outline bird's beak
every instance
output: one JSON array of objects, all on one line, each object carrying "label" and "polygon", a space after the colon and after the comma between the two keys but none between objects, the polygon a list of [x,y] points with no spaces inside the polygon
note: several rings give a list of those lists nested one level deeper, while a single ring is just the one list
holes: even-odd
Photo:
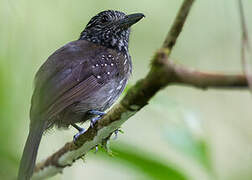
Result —
[{"label": "bird's beak", "polygon": [[136,13],[134,14],[126,15],[124,18],[118,21],[119,25],[120,28],[123,29],[127,29],[133,25],[134,24],[141,20],[144,16],[145,18],[145,15],[141,13]]}]

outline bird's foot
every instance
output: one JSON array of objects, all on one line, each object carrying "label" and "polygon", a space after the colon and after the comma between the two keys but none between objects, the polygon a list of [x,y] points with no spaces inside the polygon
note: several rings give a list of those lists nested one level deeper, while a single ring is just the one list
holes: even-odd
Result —
[{"label": "bird's foot", "polygon": [[95,124],[98,120],[102,118],[102,116],[103,116],[107,113],[95,110],[91,110],[87,113],[89,113],[93,115],[97,115],[97,117],[93,117],[90,121],[90,126],[93,128]]},{"label": "bird's foot", "polygon": [[75,134],[73,138],[74,142],[76,141],[78,137],[86,132],[86,130],[85,129],[80,127],[75,124],[73,124],[71,125],[79,131],[77,134]]},{"label": "bird's foot", "polygon": [[88,111],[89,114],[94,115],[102,116],[106,114],[105,112],[95,110],[92,110]]},{"label": "bird's foot", "polygon": [[101,116],[99,116],[92,118],[90,121],[90,126],[93,128],[96,122],[100,119],[101,119]]},{"label": "bird's foot", "polygon": [[82,130],[78,132],[78,133],[74,135],[73,140],[76,141],[78,137],[86,132],[86,131],[83,127]]}]

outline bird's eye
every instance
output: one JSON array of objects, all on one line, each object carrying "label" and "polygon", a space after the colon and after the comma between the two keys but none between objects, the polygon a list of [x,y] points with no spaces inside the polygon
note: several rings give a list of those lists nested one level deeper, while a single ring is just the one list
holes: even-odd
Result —
[{"label": "bird's eye", "polygon": [[102,15],[101,22],[104,23],[109,22],[109,17],[105,15],[103,17]]}]

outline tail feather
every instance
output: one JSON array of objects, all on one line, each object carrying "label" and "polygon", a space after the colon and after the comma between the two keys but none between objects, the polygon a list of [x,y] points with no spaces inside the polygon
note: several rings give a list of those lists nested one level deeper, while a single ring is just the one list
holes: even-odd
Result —
[{"label": "tail feather", "polygon": [[36,159],[37,155],[38,148],[43,134],[44,128],[45,126],[43,121],[38,121],[32,125],[30,129],[28,137],[26,141],[25,147],[23,153],[19,168],[18,176],[18,180],[30,180],[31,177],[33,173]]}]

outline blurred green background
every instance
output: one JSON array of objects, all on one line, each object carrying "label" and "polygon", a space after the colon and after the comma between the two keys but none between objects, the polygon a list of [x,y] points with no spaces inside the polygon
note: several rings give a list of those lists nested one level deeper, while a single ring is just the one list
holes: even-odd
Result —
[{"label": "blurred green background", "polygon": [[[167,179],[176,180],[181,179],[210,180],[214,179],[227,180],[252,180],[252,113],[251,109],[252,103],[251,94],[246,90],[211,90],[204,91],[193,88],[172,86],[163,90],[154,97],[148,106],[138,113],[123,125],[124,134],[120,134],[116,141],[112,140],[111,144],[114,154],[112,158],[101,150],[97,153],[90,152],[84,162],[80,160],[71,167],[64,170],[63,175],[58,175],[50,179],[54,180],[105,179],[120,179],[124,180],[133,179]],[[27,0],[0,0],[0,180],[15,179],[25,140],[28,133],[30,101],[34,74],[49,55],[62,45],[78,38],[79,34],[91,17],[102,10],[111,9],[121,10],[127,13],[141,12],[145,14],[146,18],[133,27],[130,45],[130,49],[133,60],[134,69],[130,84],[143,77],[148,72],[150,59],[155,51],[160,47],[183,0],[126,0],[73,0],[45,0],[41,1]],[[172,59],[177,63],[203,70],[226,72],[242,72],[240,60],[240,29],[237,0],[201,0],[196,1],[172,54]],[[38,160],[44,159],[72,138],[76,130],[71,129],[60,131],[52,131],[43,136],[39,151]],[[246,0],[244,4],[249,32],[252,35],[252,1]]]}]

